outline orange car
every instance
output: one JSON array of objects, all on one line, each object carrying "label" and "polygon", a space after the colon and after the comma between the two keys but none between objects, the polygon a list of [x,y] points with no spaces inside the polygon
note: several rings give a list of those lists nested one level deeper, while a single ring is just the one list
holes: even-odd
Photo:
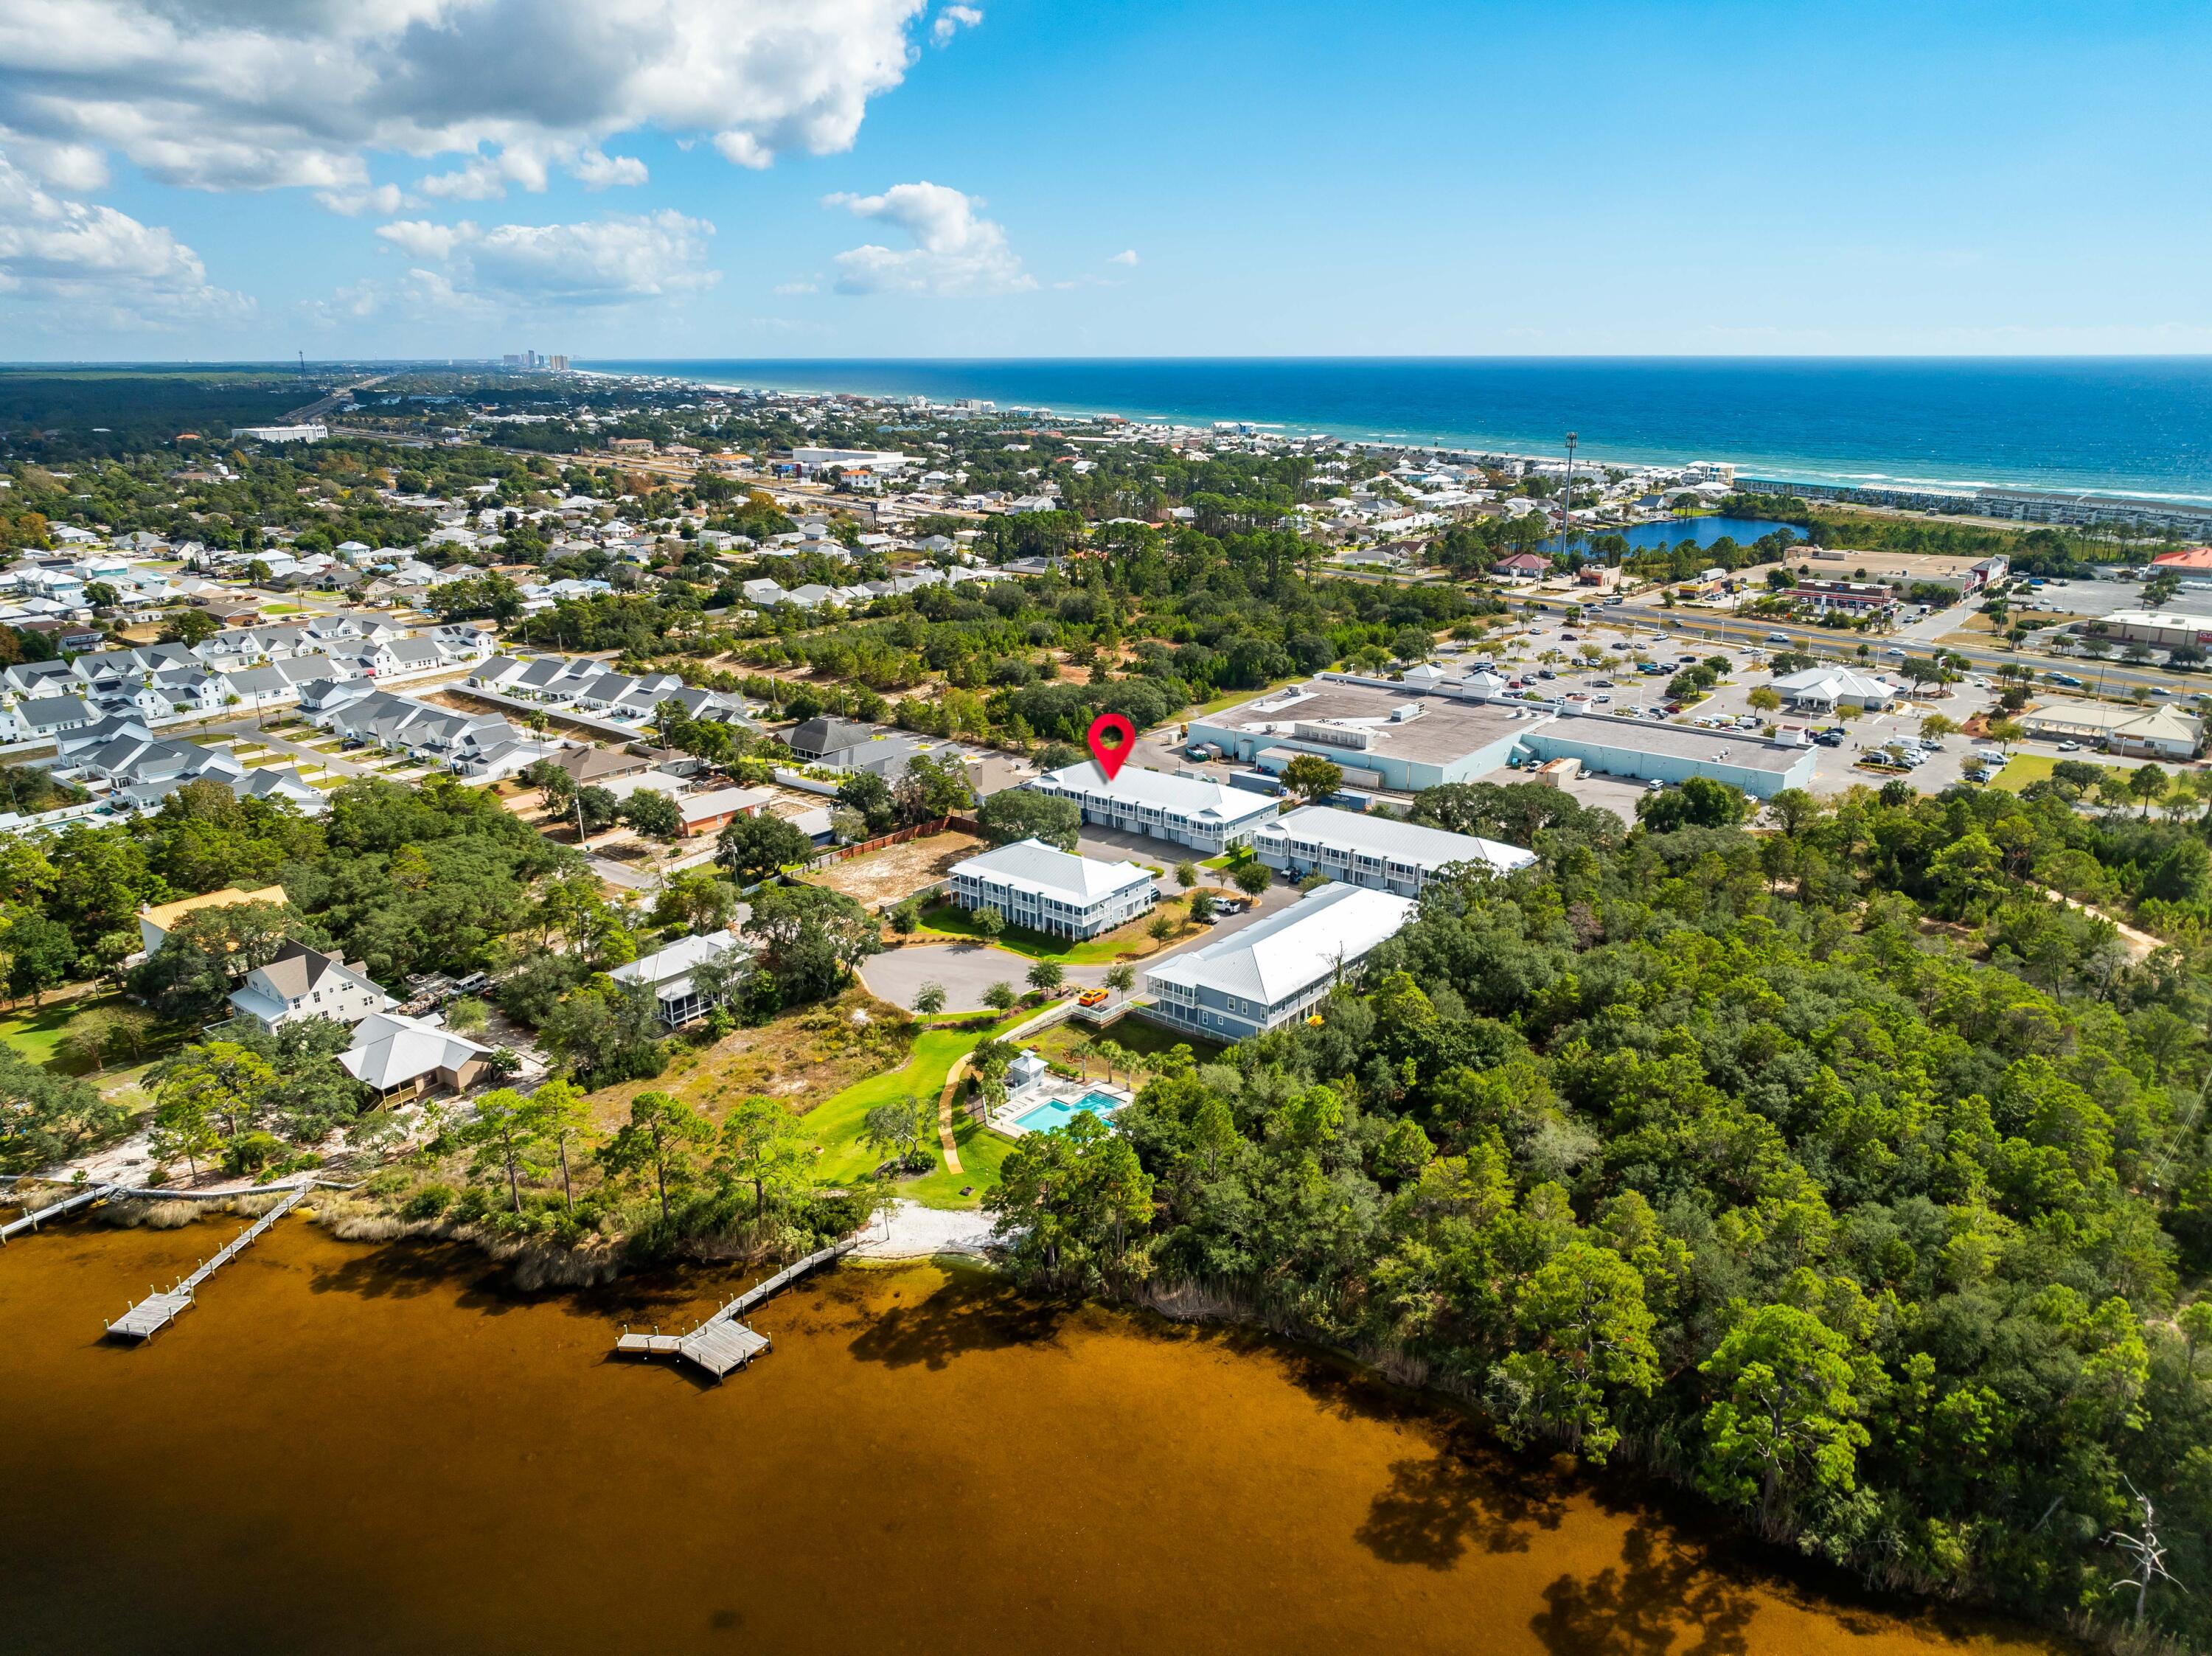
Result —
[{"label": "orange car", "polygon": [[1103,1004],[1107,1000],[1109,992],[1103,988],[1093,988],[1084,992],[1078,997],[1079,1004],[1085,1007],[1093,1007]]}]

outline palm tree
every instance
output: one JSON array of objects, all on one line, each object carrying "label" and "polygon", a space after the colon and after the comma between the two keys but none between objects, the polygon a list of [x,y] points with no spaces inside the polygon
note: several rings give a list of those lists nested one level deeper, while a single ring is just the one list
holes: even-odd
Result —
[{"label": "palm tree", "polygon": [[1126,997],[1133,988],[1135,980],[1134,968],[1126,963],[1118,963],[1109,969],[1104,977],[1105,986],[1118,995]]}]

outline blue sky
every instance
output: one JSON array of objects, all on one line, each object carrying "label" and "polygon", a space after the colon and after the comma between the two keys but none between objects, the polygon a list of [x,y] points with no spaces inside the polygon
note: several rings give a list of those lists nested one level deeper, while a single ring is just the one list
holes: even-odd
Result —
[{"label": "blue sky", "polygon": [[477,355],[527,346],[582,356],[2199,352],[2212,345],[2202,86],[2212,58],[2212,12],[2185,5],[1382,4],[896,0],[0,0],[0,358]]}]

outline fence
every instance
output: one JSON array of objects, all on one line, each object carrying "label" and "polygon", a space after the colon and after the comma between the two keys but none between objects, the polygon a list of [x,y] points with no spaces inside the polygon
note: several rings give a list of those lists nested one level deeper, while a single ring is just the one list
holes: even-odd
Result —
[{"label": "fence", "polygon": [[887,847],[951,831],[980,835],[982,830],[975,819],[963,816],[946,816],[854,844],[829,850],[806,864],[806,871],[811,872]]}]

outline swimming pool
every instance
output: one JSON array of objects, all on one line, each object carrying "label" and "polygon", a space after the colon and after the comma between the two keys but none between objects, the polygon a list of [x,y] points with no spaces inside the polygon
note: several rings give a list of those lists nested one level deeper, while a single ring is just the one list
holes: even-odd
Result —
[{"label": "swimming pool", "polygon": [[1041,1105],[1016,1118],[1015,1125],[1028,1132],[1046,1131],[1066,1127],[1078,1113],[1088,1113],[1103,1118],[1110,1115],[1123,1101],[1109,1094],[1093,1091],[1072,1103],[1056,1099]]}]

